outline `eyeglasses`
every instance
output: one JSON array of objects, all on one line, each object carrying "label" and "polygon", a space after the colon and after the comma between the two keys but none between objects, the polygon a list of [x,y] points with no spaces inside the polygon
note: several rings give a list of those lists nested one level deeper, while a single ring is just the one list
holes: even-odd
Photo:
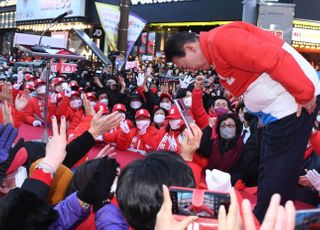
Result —
[{"label": "eyeglasses", "polygon": [[233,124],[227,124],[223,123],[219,126],[222,128],[226,128],[226,127],[230,128],[234,128],[236,126]]}]

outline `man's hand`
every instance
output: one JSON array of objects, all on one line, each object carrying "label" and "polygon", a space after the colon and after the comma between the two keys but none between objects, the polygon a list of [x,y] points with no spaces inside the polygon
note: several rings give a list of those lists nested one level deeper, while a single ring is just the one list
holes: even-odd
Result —
[{"label": "man's hand", "polygon": [[302,111],[303,108],[307,110],[306,111],[310,114],[312,114],[315,110],[316,106],[316,102],[317,98],[315,95],[310,101],[305,104],[298,104],[298,109],[296,114],[298,118],[299,116],[300,118]]},{"label": "man's hand", "polygon": [[108,158],[112,158],[116,156],[115,148],[109,144],[107,145],[99,151],[100,152],[96,155],[95,159],[102,158],[107,156]]},{"label": "man's hand", "polygon": [[203,89],[204,85],[204,76],[202,75],[198,75],[196,78],[194,85],[194,88],[200,90],[198,89]]}]

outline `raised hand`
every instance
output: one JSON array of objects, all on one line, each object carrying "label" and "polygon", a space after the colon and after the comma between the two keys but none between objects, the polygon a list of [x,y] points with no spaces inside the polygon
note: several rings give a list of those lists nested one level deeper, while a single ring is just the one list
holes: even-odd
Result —
[{"label": "raised hand", "polygon": [[202,132],[200,128],[194,123],[192,123],[191,122],[190,127],[193,133],[192,134],[189,130],[185,129],[185,135],[183,143],[181,145],[181,156],[184,160],[188,161],[192,161],[194,152],[199,148],[202,136]]},{"label": "raised hand", "polygon": [[27,106],[29,98],[30,98],[29,93],[29,91],[28,90],[24,90],[22,94],[21,95],[20,97],[18,94],[15,100],[15,107],[18,111],[22,111]]},{"label": "raised hand", "polygon": [[193,77],[191,75],[187,75],[183,80],[181,79],[179,79],[180,84],[180,88],[185,89],[187,89],[189,85],[195,81]]},{"label": "raised hand", "polygon": [[114,152],[115,148],[109,144],[107,145],[103,148],[100,151],[96,156],[95,159],[102,158],[108,156],[106,157],[113,158],[115,155],[116,157],[116,152]]},{"label": "raised hand", "polygon": [[89,101],[83,93],[81,97],[83,101],[84,110],[85,108],[86,115],[90,115],[93,116],[97,113],[94,110],[94,109],[91,105]]},{"label": "raised hand", "polygon": [[56,171],[62,163],[65,158],[66,154],[66,147],[67,143],[66,134],[66,120],[64,116],[61,116],[61,121],[60,128],[58,127],[57,120],[55,116],[52,116],[52,127],[53,135],[49,140],[46,147],[46,155],[42,162],[44,162],[48,165],[50,166]]},{"label": "raised hand", "polygon": [[94,118],[92,118],[89,131],[95,140],[99,135],[102,135],[107,132],[118,126],[122,118],[122,115],[116,111],[106,116],[102,116],[102,110],[98,110],[100,111],[92,117]]},{"label": "raised hand", "polygon": [[3,123],[6,124],[13,124],[12,112],[10,107],[8,105],[7,101],[4,101],[4,103],[2,107],[3,119]]},{"label": "raised hand", "polygon": [[202,75],[198,75],[196,78],[194,85],[194,88],[197,89],[203,89],[204,85],[204,76]]},{"label": "raised hand", "polygon": [[[295,223],[295,209],[294,205],[292,201],[287,201],[284,207],[280,205],[281,198],[279,194],[274,194],[271,199],[267,212],[260,228],[262,230],[278,230],[276,229],[290,230],[294,229]],[[243,200],[242,205],[242,211],[244,219],[244,229],[249,230],[253,230],[260,229],[255,226],[253,216],[254,216],[250,202],[247,200]]]}]

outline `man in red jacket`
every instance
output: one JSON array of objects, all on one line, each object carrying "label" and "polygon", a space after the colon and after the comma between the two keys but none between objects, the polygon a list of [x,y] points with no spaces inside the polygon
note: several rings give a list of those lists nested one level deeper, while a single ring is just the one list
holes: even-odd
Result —
[{"label": "man in red jacket", "polygon": [[245,104],[248,111],[256,115],[264,125],[261,153],[261,163],[259,179],[258,200],[255,213],[260,221],[262,221],[273,193],[280,193],[283,205],[288,200],[295,200],[295,190],[299,175],[299,169],[302,164],[304,152],[320,105],[320,84],[315,70],[300,54],[289,45],[269,32],[244,22],[236,22],[219,27],[208,32],[202,32],[199,36],[194,33],[183,32],[170,36],[167,42],[165,50],[167,61],[172,60],[180,69],[197,70],[207,70],[210,66],[214,66],[220,78],[221,85],[236,97],[243,95]]}]

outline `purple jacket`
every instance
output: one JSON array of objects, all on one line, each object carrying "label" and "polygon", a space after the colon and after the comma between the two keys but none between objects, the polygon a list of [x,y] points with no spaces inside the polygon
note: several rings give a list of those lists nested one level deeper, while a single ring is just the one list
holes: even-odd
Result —
[{"label": "purple jacket", "polygon": [[[59,217],[57,221],[50,226],[49,230],[53,230],[72,229],[86,219],[89,215],[91,209],[89,208],[85,210],[80,206],[77,196],[76,192],[67,197],[67,198],[59,203],[54,209],[59,213]],[[97,230],[102,230],[106,229],[111,230],[128,230],[129,227],[125,220],[120,211],[117,207],[112,204],[109,204],[104,206],[97,211],[95,215],[95,221]]]},{"label": "purple jacket", "polygon": [[109,204],[104,206],[97,211],[95,215],[96,228],[99,230],[128,230],[129,226],[118,208],[112,204]]},{"label": "purple jacket", "polygon": [[90,212],[90,208],[86,209],[81,208],[76,193],[76,191],[58,204],[56,205],[54,209],[58,212],[59,216],[59,217],[56,222],[51,225],[49,229],[50,230],[56,230],[69,229],[73,228],[83,221],[83,220],[89,216]]}]

